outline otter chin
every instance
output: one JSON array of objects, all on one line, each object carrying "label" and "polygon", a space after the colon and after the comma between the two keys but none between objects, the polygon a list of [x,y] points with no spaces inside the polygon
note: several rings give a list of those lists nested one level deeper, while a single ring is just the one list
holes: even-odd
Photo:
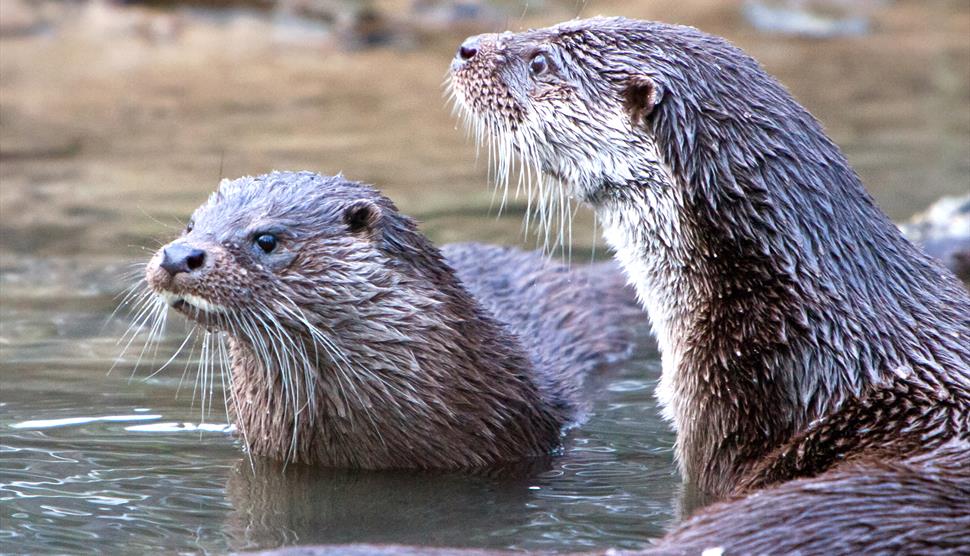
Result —
[{"label": "otter chin", "polygon": [[593,18],[525,32],[479,35],[464,42],[450,68],[450,84],[458,109],[497,153],[499,169],[515,167],[509,157],[546,175],[539,196],[566,193],[592,207],[603,226],[605,238],[638,291],[655,330],[662,355],[663,376],[657,393],[677,433],[676,455],[686,481],[715,498],[823,473],[873,460],[902,461],[946,448],[948,455],[970,451],[970,295],[946,268],[905,239],[875,204],[837,146],[825,135],[820,124],[750,57],[725,40],[688,27],[619,18]]},{"label": "otter chin", "polygon": [[168,306],[228,343],[205,350],[227,366],[229,412],[251,453],[275,459],[336,467],[376,469],[457,469],[481,467],[548,456],[560,450],[564,431],[585,418],[584,378],[595,368],[627,356],[634,346],[639,307],[621,272],[610,263],[568,268],[535,253],[478,244],[450,245],[440,252],[392,202],[371,187],[344,179],[308,173],[274,173],[225,181],[193,215],[181,236],[159,250],[147,265],[146,280],[151,290]]}]

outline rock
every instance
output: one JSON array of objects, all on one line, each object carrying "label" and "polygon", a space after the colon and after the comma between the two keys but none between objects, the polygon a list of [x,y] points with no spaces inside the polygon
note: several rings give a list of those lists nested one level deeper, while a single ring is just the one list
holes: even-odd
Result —
[{"label": "rock", "polygon": [[29,2],[25,0],[3,0],[0,4],[0,35],[6,36],[27,35],[42,31],[47,27],[47,19],[44,13],[44,6],[38,2]]},{"label": "rock", "polygon": [[876,0],[747,0],[743,7],[743,14],[748,23],[760,31],[771,33],[802,36],[814,38],[825,38],[841,36],[856,36],[866,34],[870,28],[870,18],[868,12]]},{"label": "rock", "polygon": [[914,216],[906,223],[900,225],[901,229],[908,238],[922,246],[927,253],[940,259],[964,282],[970,282],[970,193],[960,196],[950,196],[941,198],[923,212]]}]

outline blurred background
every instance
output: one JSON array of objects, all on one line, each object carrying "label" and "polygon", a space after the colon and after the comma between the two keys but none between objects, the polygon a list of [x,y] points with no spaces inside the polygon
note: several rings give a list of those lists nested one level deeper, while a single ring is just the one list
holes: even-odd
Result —
[{"label": "blurred background", "polygon": [[[181,358],[174,371],[152,375],[185,334],[178,326],[136,371],[130,353],[115,364],[129,316],[108,319],[136,264],[173,236],[221,178],[284,169],[343,174],[379,186],[438,243],[463,240],[535,245],[521,230],[525,200],[516,200],[498,217],[484,162],[444,102],[442,83],[454,51],[468,34],[542,26],[578,16],[621,15],[692,25],[726,37],[752,54],[822,121],[883,209],[900,221],[942,196],[970,191],[970,4],[965,0],[235,0],[165,1],[1,0],[0,9],[0,430],[0,548],[3,552],[117,550],[221,551],[309,542],[371,541],[551,549],[643,545],[675,517],[676,478],[670,460],[671,434],[657,418],[651,395],[657,362],[648,358],[617,375],[591,424],[575,434],[565,456],[541,473],[513,481],[455,477],[445,481],[401,476],[270,472],[271,484],[249,469],[218,412],[201,416],[191,370],[183,385]],[[573,233],[573,256],[589,256],[596,241],[589,213],[580,211]]]},{"label": "blurred background", "polygon": [[[426,221],[426,230],[439,242],[468,239],[519,243],[520,213],[496,222],[488,210],[491,194],[484,166],[443,101],[441,84],[457,44],[470,33],[541,26],[577,16],[620,14],[692,25],[725,36],[752,54],[825,124],[883,208],[896,219],[907,217],[943,194],[964,190],[970,173],[970,5],[964,0],[841,0],[740,2],[700,0],[450,0],[279,0],[139,2],[4,0],[0,20],[0,150],[2,154],[2,252],[58,256],[141,257],[129,245],[144,246],[168,233],[160,223],[178,225],[219,180],[276,169],[305,169],[345,175],[379,185],[407,212]],[[575,242],[588,246],[594,235],[577,230]]]}]

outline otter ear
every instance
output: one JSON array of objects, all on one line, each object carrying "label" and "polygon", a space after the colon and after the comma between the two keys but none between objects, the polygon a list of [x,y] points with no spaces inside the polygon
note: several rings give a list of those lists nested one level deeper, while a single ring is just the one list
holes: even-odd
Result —
[{"label": "otter ear", "polygon": [[361,233],[368,234],[374,234],[382,218],[382,210],[374,203],[367,200],[361,200],[354,202],[346,207],[343,214],[343,220],[351,233],[357,234]]},{"label": "otter ear", "polygon": [[623,100],[624,108],[634,126],[646,125],[650,116],[661,99],[662,93],[656,82],[648,76],[642,75],[630,77],[623,90]]}]

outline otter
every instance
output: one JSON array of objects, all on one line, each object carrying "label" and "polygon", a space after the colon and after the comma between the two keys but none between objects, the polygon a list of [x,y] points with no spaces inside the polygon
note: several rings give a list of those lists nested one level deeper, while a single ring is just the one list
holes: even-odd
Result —
[{"label": "otter", "polygon": [[894,462],[943,451],[970,451],[970,295],[946,268],[905,239],[872,200],[842,154],[815,119],[753,59],[723,39],[689,27],[620,18],[592,18],[526,32],[478,35],[463,42],[450,69],[450,84],[460,111],[495,145],[500,169],[507,169],[514,155],[524,167],[537,169],[594,210],[609,245],[634,284],[653,325],[662,355],[662,377],[657,393],[677,433],[675,455],[685,481],[716,499],[794,480],[844,472],[860,479],[875,462]]},{"label": "otter", "polygon": [[371,187],[344,179],[308,173],[277,172],[225,181],[194,214],[181,236],[158,251],[145,269],[149,288],[175,310],[206,329],[228,335],[229,411],[251,453],[268,458],[334,467],[374,469],[458,469],[484,467],[549,455],[560,449],[563,431],[584,418],[583,379],[592,369],[628,355],[633,348],[639,307],[620,270],[604,263],[569,269],[536,253],[476,244],[450,245],[440,252],[392,202]]}]

